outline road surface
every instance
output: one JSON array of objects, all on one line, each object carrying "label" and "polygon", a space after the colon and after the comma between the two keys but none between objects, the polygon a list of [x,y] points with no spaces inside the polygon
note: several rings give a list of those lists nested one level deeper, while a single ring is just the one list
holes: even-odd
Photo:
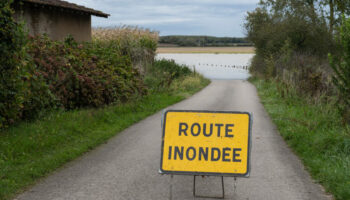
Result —
[{"label": "road surface", "polygon": [[[148,200],[169,199],[170,176],[158,174],[161,144],[161,111],[132,126],[120,133],[105,144],[66,165],[38,183],[26,192],[18,196],[17,199],[26,200],[61,200],[65,199],[74,200],[88,200],[137,199]],[[238,178],[236,192],[234,192],[234,178],[225,176],[224,180],[226,199],[247,200],[322,200],[331,199],[323,190],[321,186],[313,182],[300,161],[287,146],[281,137],[259,101],[255,87],[247,81],[241,80],[215,80],[207,87],[187,100],[169,107],[173,109],[190,109],[232,111],[250,111],[253,115],[252,152],[251,178]],[[174,176],[172,199],[193,199],[192,191],[193,187],[193,176]],[[220,195],[221,189],[220,177],[213,177],[205,178],[197,177],[197,195]]]}]

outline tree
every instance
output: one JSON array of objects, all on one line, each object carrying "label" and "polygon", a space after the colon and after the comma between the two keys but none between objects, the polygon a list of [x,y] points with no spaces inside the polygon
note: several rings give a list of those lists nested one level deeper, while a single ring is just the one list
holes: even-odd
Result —
[{"label": "tree", "polygon": [[329,8],[329,16],[327,17],[329,21],[329,29],[331,33],[333,33],[335,29],[334,25],[335,26],[339,27],[341,24],[342,16],[345,15],[350,15],[350,1],[346,0],[321,0],[320,3],[321,7],[322,5],[324,10],[325,9]]},{"label": "tree", "polygon": [[333,33],[334,19],[334,12],[335,12],[334,8],[335,4],[334,6],[334,0],[329,0],[330,13],[329,20],[329,28],[331,33]]},{"label": "tree", "polygon": [[340,56],[334,56],[330,55],[330,62],[335,74],[333,78],[333,81],[338,90],[340,95],[340,99],[341,103],[339,108],[345,120],[348,120],[350,123],[350,18],[346,20],[343,16],[343,24],[340,31],[340,40],[342,47],[342,52]]},{"label": "tree", "polygon": [[247,32],[247,38],[256,45],[258,53],[261,52],[271,54],[278,53],[287,40],[290,40],[291,46],[297,51],[302,52],[306,52],[323,56],[327,55],[328,51],[332,45],[332,36],[329,32],[326,22],[315,9],[317,1],[315,0],[266,0],[260,2],[259,7],[252,12],[248,12],[248,16],[246,18],[245,28]]},{"label": "tree", "polygon": [[28,85],[25,81],[26,77],[26,71],[24,58],[26,55],[24,48],[26,44],[26,36],[22,26],[13,20],[13,12],[10,6],[12,1],[0,1],[0,73],[0,128],[5,126],[8,124],[13,122],[20,117],[26,95]]}]

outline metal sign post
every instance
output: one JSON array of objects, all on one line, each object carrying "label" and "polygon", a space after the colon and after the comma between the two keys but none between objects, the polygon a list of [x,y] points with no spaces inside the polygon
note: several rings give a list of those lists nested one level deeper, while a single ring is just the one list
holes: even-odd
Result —
[{"label": "metal sign post", "polygon": [[[249,177],[250,169],[251,130],[252,126],[252,121],[251,114],[247,112],[209,111],[179,110],[169,110],[164,112],[162,120],[162,139],[160,169],[160,174],[183,175],[194,175],[193,190],[193,197],[206,197],[196,194],[196,176],[221,176],[222,194],[220,197],[208,197],[209,198],[225,198],[224,180],[223,176],[230,176],[235,178],[234,189],[236,191],[236,177]],[[171,177],[170,194],[170,198],[172,198],[172,179]]]},{"label": "metal sign post", "polygon": [[169,192],[170,190],[169,196],[169,200],[172,200],[172,193],[173,179],[173,175],[171,175],[170,186]]},{"label": "metal sign post", "polygon": [[193,188],[193,195],[196,199],[196,197],[201,198],[208,198],[223,199],[225,198],[224,181],[224,179],[222,175],[221,177],[222,193],[222,196],[216,197],[218,196],[209,196],[197,195],[196,192],[196,175],[194,175]]}]

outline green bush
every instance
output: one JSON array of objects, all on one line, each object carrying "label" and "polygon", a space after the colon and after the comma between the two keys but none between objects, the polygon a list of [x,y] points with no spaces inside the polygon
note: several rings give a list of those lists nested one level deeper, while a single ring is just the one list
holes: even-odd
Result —
[{"label": "green bush", "polygon": [[42,105],[47,103],[42,99],[42,95],[37,96],[36,91],[45,90],[45,85],[36,76],[32,74],[33,70],[33,66],[30,58],[26,51],[27,45],[27,37],[22,24],[16,22],[13,17],[13,12],[10,7],[11,1],[0,1],[0,8],[0,67],[0,128],[5,127],[14,122],[31,112],[30,110],[38,110],[31,107],[40,101]]},{"label": "green bush", "polygon": [[[0,70],[1,74],[0,87],[0,128],[3,128],[21,119],[31,119],[48,110],[60,108],[67,109],[74,109],[84,107],[98,107],[119,102],[125,102],[133,98],[148,93],[140,72],[133,66],[132,59],[136,57],[148,58],[149,62],[153,61],[156,47],[156,42],[147,38],[146,33],[137,38],[126,40],[99,40],[79,44],[70,36],[64,41],[53,41],[44,36],[29,37],[22,24],[15,21],[11,7],[12,1],[0,1],[0,7]],[[143,55],[135,55],[139,52]]]},{"label": "green bush", "polygon": [[177,78],[191,74],[191,71],[187,66],[183,65],[176,64],[174,60],[167,60],[163,59],[155,62],[153,67],[157,70],[158,70],[169,73],[173,79]]},{"label": "green bush", "polygon": [[204,85],[206,85],[210,83],[211,82],[207,79],[206,79],[201,75],[197,73],[193,73],[191,76],[187,76],[174,80],[170,88],[171,91],[176,92],[181,92],[196,91]]},{"label": "green bush", "polygon": [[310,59],[316,58],[326,62],[328,52],[336,52],[336,43],[330,30],[327,22],[328,18],[323,15],[323,9],[327,9],[325,5],[319,1],[306,1],[284,0],[278,0],[272,1],[262,0],[254,11],[248,13],[244,26],[247,32],[247,38],[256,46],[256,54],[252,64],[251,71],[254,75],[258,75],[269,78],[279,77],[277,62],[281,63],[287,63],[282,67],[291,71],[294,66],[289,64],[294,61],[284,59],[286,58],[294,59],[291,54],[303,55],[303,58],[310,55]]},{"label": "green bush", "polygon": [[25,100],[25,94],[27,85],[23,79],[26,75],[26,70],[22,67],[26,64],[21,59],[26,56],[23,47],[26,43],[26,42],[23,36],[23,30],[21,26],[16,23],[12,17],[13,13],[10,7],[10,3],[5,1],[1,1],[0,4],[0,56],[0,77],[1,75],[0,84],[0,127],[3,127],[19,118],[23,107],[23,103]]},{"label": "green bush", "polygon": [[342,45],[342,50],[340,56],[335,56],[329,55],[331,65],[335,73],[334,78],[333,76],[333,81],[339,92],[339,98],[341,102],[339,105],[340,110],[345,120],[350,123],[350,18],[346,19],[344,18],[340,33],[340,41]]},{"label": "green bush", "polygon": [[260,79],[250,79],[257,88],[260,99],[272,120],[276,124],[280,134],[282,135],[287,143],[300,158],[314,179],[325,187],[326,191],[332,193],[335,199],[340,200],[349,200],[350,194],[350,172],[349,168],[350,164],[350,126],[342,126],[341,119],[334,105],[336,101],[332,100],[325,102],[308,103],[309,98],[302,98],[294,88],[287,88],[290,90],[289,95],[283,98],[279,92],[280,88],[288,89],[277,81],[264,81]]},{"label": "green bush", "polygon": [[286,93],[291,88],[295,88],[299,95],[307,95],[311,97],[310,100],[325,99],[330,98],[335,95],[334,87],[330,79],[332,71],[327,58],[328,52],[338,52],[336,41],[333,37],[333,33],[330,29],[327,18],[320,12],[328,7],[319,1],[305,1],[283,0],[268,1],[264,0],[259,3],[258,8],[248,14],[246,18],[245,26],[247,33],[248,39],[254,43],[256,48],[256,54],[252,61],[250,71],[253,75],[267,79],[277,79],[286,86],[282,93]]},{"label": "green bush", "polygon": [[[13,1],[0,1],[0,7],[0,70],[1,74],[0,87],[0,129],[22,119],[32,119],[49,110],[60,108],[67,109],[74,109],[84,107],[99,107],[110,104],[127,101],[135,97],[147,94],[148,90],[145,84],[138,65],[152,64],[156,50],[158,34],[140,29],[124,29],[111,35],[110,39],[99,40],[83,43],[78,43],[70,36],[64,41],[54,41],[45,36],[29,37],[22,24],[15,21],[13,17],[13,11],[10,6]],[[168,72],[170,79],[178,77],[182,71],[172,69]],[[123,36],[117,34],[122,32]]]},{"label": "green bush", "polygon": [[119,50],[119,45],[115,42],[98,42],[79,44],[75,42],[72,38],[68,38],[63,42],[50,40],[46,37],[36,37],[32,39],[29,52],[34,59],[35,64],[37,67],[36,74],[44,79],[52,92],[59,101],[62,107],[66,109],[73,109],[83,107],[97,107],[117,102],[124,102],[139,94],[144,95],[146,91],[139,73],[132,67],[130,57]]},{"label": "green bush", "polygon": [[152,90],[156,90],[156,91],[164,89],[169,89],[170,86],[174,80],[191,74],[193,72],[187,67],[188,66],[176,64],[174,60],[170,60],[162,59],[163,60],[158,60],[153,63],[153,64],[149,66],[145,80],[146,85]]},{"label": "green bush", "polygon": [[139,69],[140,73],[144,74],[146,65],[152,65],[157,47],[158,37],[158,32],[150,31],[150,30],[137,27],[129,26],[119,26],[121,27],[98,28],[92,28],[92,35],[93,41],[112,43],[118,44],[120,50],[122,51],[124,55],[130,55],[132,63],[134,68]]}]

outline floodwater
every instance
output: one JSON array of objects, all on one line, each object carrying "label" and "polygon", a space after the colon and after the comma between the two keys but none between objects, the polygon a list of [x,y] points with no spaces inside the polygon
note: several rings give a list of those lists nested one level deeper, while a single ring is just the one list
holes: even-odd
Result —
[{"label": "floodwater", "polygon": [[252,58],[254,54],[200,54],[193,53],[187,54],[169,54],[163,53],[157,55],[156,59],[166,59],[173,60],[179,64],[183,64],[188,65],[190,69],[200,73],[205,77],[213,80],[218,79],[222,80],[227,79],[245,80],[250,77],[249,70],[250,63]]}]

